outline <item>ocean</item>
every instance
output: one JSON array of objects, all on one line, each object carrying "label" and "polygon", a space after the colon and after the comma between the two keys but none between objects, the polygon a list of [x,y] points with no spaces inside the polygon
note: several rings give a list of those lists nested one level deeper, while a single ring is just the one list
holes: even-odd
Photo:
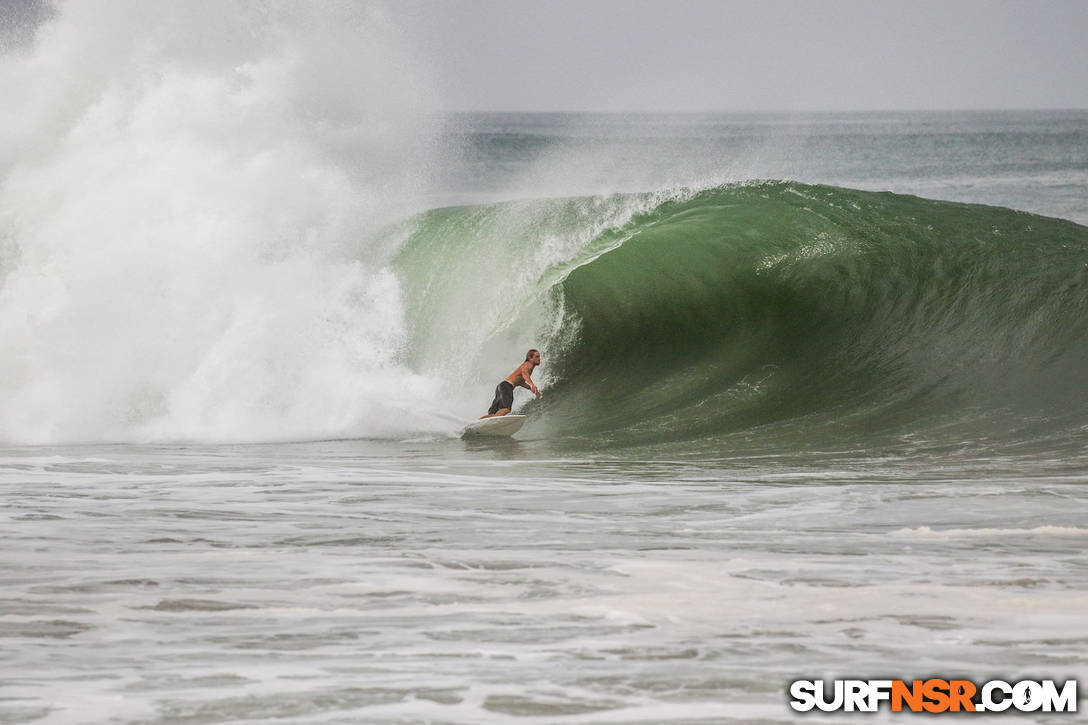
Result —
[{"label": "ocean", "polygon": [[[645,723],[794,722],[788,687],[795,679],[1077,679],[1088,688],[1088,524],[1088,111],[629,114],[439,113],[400,77],[338,72],[342,54],[378,65],[400,54],[381,18],[339,9],[375,31],[344,33],[345,21],[243,13],[235,24],[187,22],[184,8],[127,15],[69,5],[30,42],[0,55],[0,91],[14,99],[0,121],[0,723]],[[512,440],[461,440],[463,425],[485,412],[495,386],[533,347],[541,349],[540,401],[520,389],[514,407],[528,422]]]}]

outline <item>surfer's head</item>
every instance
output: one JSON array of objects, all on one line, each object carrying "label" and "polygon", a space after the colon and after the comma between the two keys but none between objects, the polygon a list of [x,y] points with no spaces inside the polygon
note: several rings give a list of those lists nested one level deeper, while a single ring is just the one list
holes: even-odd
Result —
[{"label": "surfer's head", "polygon": [[533,363],[534,365],[538,365],[540,362],[540,354],[538,350],[534,349],[530,349],[526,354],[525,361]]}]

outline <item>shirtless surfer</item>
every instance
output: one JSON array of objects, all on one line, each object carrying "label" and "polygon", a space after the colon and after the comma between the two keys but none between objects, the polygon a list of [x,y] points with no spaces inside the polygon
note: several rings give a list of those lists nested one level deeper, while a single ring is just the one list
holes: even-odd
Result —
[{"label": "shirtless surfer", "polygon": [[521,364],[496,387],[495,396],[487,414],[480,419],[507,415],[512,407],[514,387],[521,386],[531,391],[537,398],[541,398],[541,393],[531,379],[531,374],[540,363],[540,352],[535,349],[530,349],[526,354],[525,361]]}]

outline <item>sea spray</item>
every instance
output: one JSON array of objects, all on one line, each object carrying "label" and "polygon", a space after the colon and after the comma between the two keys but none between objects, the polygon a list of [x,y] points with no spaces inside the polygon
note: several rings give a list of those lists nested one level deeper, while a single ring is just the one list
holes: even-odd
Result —
[{"label": "sea spray", "polygon": [[409,414],[434,386],[397,363],[405,335],[400,287],[386,267],[389,241],[372,242],[373,232],[411,207],[427,168],[431,117],[425,79],[414,66],[400,29],[372,8],[342,2],[317,6],[238,2],[61,4],[36,31],[34,42],[0,56],[0,135],[0,440],[30,442],[164,438],[231,440],[386,434],[426,424]]}]

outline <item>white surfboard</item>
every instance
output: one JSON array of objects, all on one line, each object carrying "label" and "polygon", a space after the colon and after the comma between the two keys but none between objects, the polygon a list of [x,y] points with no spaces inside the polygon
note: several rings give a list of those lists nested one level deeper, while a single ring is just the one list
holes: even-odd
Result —
[{"label": "white surfboard", "polygon": [[482,419],[469,424],[464,430],[462,437],[486,436],[495,437],[508,437],[520,430],[526,419],[526,415],[506,414],[508,415]]}]

